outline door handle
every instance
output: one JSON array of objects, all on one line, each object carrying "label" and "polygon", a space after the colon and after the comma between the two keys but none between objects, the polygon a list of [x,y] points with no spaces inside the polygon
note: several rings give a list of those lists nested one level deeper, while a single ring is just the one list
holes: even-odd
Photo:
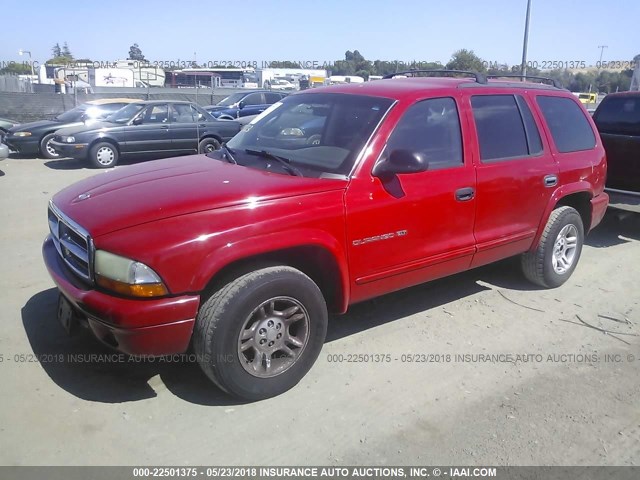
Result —
[{"label": "door handle", "polygon": [[461,201],[468,201],[474,198],[475,190],[471,187],[467,187],[456,190],[455,194],[456,200]]},{"label": "door handle", "polygon": [[552,187],[557,185],[558,181],[558,177],[554,174],[550,174],[545,176],[543,181],[546,188],[547,187]]},{"label": "door handle", "polygon": [[163,125],[162,124],[161,129],[166,130],[168,130],[169,126],[167,125]]},{"label": "door handle", "polygon": [[206,124],[199,124],[198,126],[201,128],[205,128],[206,126]]}]

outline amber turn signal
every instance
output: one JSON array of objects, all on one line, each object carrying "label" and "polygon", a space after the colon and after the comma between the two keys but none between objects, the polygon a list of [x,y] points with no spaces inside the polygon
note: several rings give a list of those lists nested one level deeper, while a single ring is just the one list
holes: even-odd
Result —
[{"label": "amber turn signal", "polygon": [[129,284],[104,277],[105,276],[96,275],[96,283],[104,288],[126,296],[141,297],[146,297],[146,298],[163,296],[168,294],[166,287],[161,283]]}]

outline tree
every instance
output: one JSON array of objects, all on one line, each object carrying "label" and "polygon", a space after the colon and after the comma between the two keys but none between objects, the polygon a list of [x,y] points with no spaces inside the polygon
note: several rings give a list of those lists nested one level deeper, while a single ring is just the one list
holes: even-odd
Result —
[{"label": "tree", "polygon": [[11,62],[5,67],[0,70],[0,74],[15,74],[19,75],[24,74],[31,74],[31,65],[28,63]]},{"label": "tree", "polygon": [[52,48],[53,57],[44,63],[51,64],[68,64],[74,61],[73,55],[71,53],[67,42],[64,43],[62,49],[60,46],[58,41]]},{"label": "tree", "polygon": [[131,47],[130,45],[128,60],[135,60],[143,62],[147,61],[142,52],[138,44],[134,43]]},{"label": "tree", "polygon": [[446,64],[446,68],[450,70],[457,70],[470,71],[485,72],[486,70],[485,62],[475,54],[473,50],[461,49],[453,53],[450,61]]},{"label": "tree", "polygon": [[67,42],[64,42],[62,49],[62,56],[70,59],[73,60],[73,55],[72,55],[68,45]]}]

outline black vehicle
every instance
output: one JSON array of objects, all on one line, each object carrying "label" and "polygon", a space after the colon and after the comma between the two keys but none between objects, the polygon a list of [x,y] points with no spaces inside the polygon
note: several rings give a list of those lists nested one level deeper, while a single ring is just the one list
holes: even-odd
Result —
[{"label": "black vehicle", "polygon": [[80,105],[59,115],[53,120],[43,120],[20,124],[9,129],[4,141],[12,150],[25,155],[39,155],[50,159],[59,158],[59,154],[52,148],[51,143],[55,131],[62,128],[82,125],[103,119],[130,103],[137,101],[134,99],[118,98],[116,99],[104,99],[91,101]]},{"label": "black vehicle", "polygon": [[271,105],[281,100],[288,95],[286,93],[278,92],[274,92],[267,90],[252,91],[235,93],[218,102],[218,104],[204,107],[212,116],[221,120],[229,120],[249,116],[254,116],[261,113]]},{"label": "black vehicle", "polygon": [[607,95],[598,107],[593,116],[594,121],[599,131],[607,155],[608,167],[606,185],[606,189],[610,197],[610,206],[626,210],[640,212],[640,92],[623,92]]},{"label": "black vehicle", "polygon": [[51,145],[62,156],[88,160],[96,168],[106,168],[115,166],[120,156],[142,155],[159,157],[211,152],[219,148],[222,143],[230,139],[241,130],[240,123],[233,121],[218,121],[196,104],[183,101],[162,101],[142,101],[131,103],[102,122],[83,127],[65,128],[57,131]]}]

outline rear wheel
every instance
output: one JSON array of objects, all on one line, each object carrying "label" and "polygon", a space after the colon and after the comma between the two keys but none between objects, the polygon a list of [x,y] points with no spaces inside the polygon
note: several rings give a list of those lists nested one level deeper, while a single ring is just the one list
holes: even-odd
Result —
[{"label": "rear wheel", "polygon": [[228,393],[247,400],[257,400],[271,397],[284,392],[296,385],[309,370],[317,358],[323,345],[327,327],[327,310],[325,301],[319,288],[308,276],[296,269],[285,266],[275,266],[261,269],[242,275],[223,286],[206,300],[199,311],[194,332],[194,348],[200,365],[207,376]]},{"label": "rear wheel", "polygon": [[106,142],[101,142],[93,146],[90,151],[89,158],[91,165],[97,168],[108,168],[113,167],[117,164],[119,155],[117,149],[113,144]]},{"label": "rear wheel", "polygon": [[45,135],[42,139],[40,143],[40,152],[43,157],[49,159],[56,159],[61,157],[53,148],[50,143],[53,139],[55,135],[53,132],[49,134]]},{"label": "rear wheel", "polygon": [[581,217],[573,207],[563,206],[554,210],[548,220],[538,246],[536,250],[522,254],[522,266],[525,276],[534,283],[544,287],[551,288],[557,287],[566,282],[575,269],[581,254],[584,238],[584,229]]}]

